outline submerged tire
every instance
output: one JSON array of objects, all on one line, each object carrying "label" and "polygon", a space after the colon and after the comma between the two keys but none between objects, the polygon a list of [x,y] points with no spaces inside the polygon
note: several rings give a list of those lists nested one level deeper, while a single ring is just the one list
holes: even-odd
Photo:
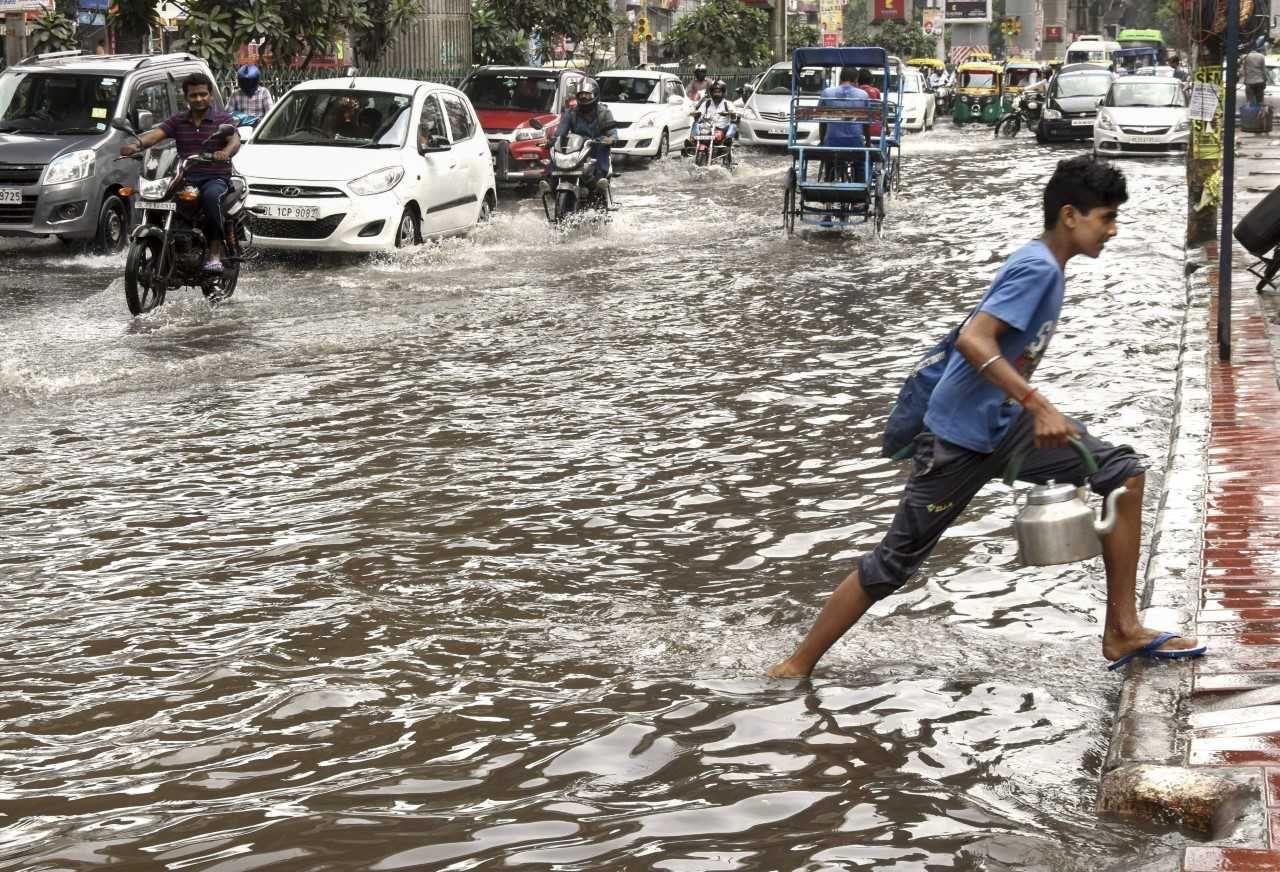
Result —
[{"label": "submerged tire", "polygon": [[126,304],[131,314],[136,316],[151,310],[164,302],[164,293],[156,288],[153,273],[160,256],[161,245],[158,240],[148,238],[133,241],[129,248],[125,266],[124,283]]},{"label": "submerged tire", "polygon": [[573,213],[575,206],[575,195],[570,191],[556,191],[555,212],[555,221],[560,222]]},{"label": "submerged tire", "polygon": [[416,213],[411,207],[405,207],[397,227],[395,242],[396,248],[406,248],[417,244],[420,239],[420,227]]}]

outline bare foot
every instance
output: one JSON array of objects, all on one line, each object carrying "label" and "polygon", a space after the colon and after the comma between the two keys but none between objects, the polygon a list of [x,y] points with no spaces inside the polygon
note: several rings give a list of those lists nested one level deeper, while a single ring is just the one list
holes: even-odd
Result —
[{"label": "bare foot", "polygon": [[[1113,661],[1140,649],[1152,641],[1161,632],[1140,626],[1134,634],[1104,634],[1103,643],[1103,654],[1106,659]],[[1194,636],[1177,636],[1161,646],[1162,651],[1172,651],[1196,648],[1200,644]]]},{"label": "bare foot", "polygon": [[790,679],[801,679],[809,677],[809,672],[803,670],[793,665],[789,658],[770,667],[766,670],[766,674],[771,677]]}]

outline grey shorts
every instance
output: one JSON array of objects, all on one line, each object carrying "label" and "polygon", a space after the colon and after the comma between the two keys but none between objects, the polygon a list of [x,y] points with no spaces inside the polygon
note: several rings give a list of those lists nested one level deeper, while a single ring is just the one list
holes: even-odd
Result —
[{"label": "grey shorts", "polygon": [[1035,449],[1033,416],[1023,413],[1012,424],[994,451],[985,455],[942,440],[927,431],[916,437],[912,472],[888,532],[874,550],[858,558],[857,565],[861,584],[873,601],[882,599],[898,589],[917,572],[944,533],[986,483],[1003,475],[1010,457],[1026,452],[1017,479],[1038,484],[1052,480],[1090,486],[1095,493],[1105,495],[1145,469],[1142,459],[1128,446],[1113,446],[1089,435],[1079,421],[1071,420],[1100,469],[1090,476],[1075,448]]}]

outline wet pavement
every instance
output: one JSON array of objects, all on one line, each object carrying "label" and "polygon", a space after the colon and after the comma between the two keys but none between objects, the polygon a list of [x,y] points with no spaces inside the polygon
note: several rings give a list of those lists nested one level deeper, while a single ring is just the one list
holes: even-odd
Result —
[{"label": "wet pavement", "polygon": [[[904,470],[878,457],[878,433],[906,366],[980,295],[1000,261],[1040,228],[1039,186],[1066,151],[943,129],[907,140],[903,188],[878,242],[858,234],[785,237],[781,230],[782,157],[752,153],[737,176],[691,175],[675,160],[626,174],[616,188],[621,211],[610,227],[551,233],[534,202],[511,202],[475,237],[372,260],[269,258],[252,266],[231,303],[211,310],[190,291],[140,319],[127,318],[116,261],[0,240],[0,512],[5,605],[0,620],[0,869],[178,868],[199,870],[450,869],[1124,869],[1181,841],[1097,816],[1094,801],[1121,677],[1106,673],[1100,650],[1101,564],[1018,569],[1007,488],[984,490],[914,583],[875,609],[802,686],[762,679],[762,669],[789,651],[829,591],[890,519]],[[1068,309],[1036,381],[1056,403],[1103,435],[1152,456],[1147,509],[1159,498],[1185,302],[1181,250],[1169,219],[1184,212],[1183,168],[1174,161],[1125,164],[1132,198],[1106,254],[1069,268]]]}]

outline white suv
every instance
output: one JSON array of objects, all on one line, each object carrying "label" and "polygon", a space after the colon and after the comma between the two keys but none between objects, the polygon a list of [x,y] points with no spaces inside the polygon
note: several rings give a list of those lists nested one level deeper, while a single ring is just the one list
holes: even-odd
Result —
[{"label": "white suv", "polygon": [[358,77],[310,81],[293,88],[275,105],[234,160],[237,170],[247,178],[255,244],[264,248],[348,251],[374,251],[406,246],[431,238],[465,232],[486,219],[496,204],[494,171],[488,145],[471,103],[463,93],[446,85],[402,79]]}]

